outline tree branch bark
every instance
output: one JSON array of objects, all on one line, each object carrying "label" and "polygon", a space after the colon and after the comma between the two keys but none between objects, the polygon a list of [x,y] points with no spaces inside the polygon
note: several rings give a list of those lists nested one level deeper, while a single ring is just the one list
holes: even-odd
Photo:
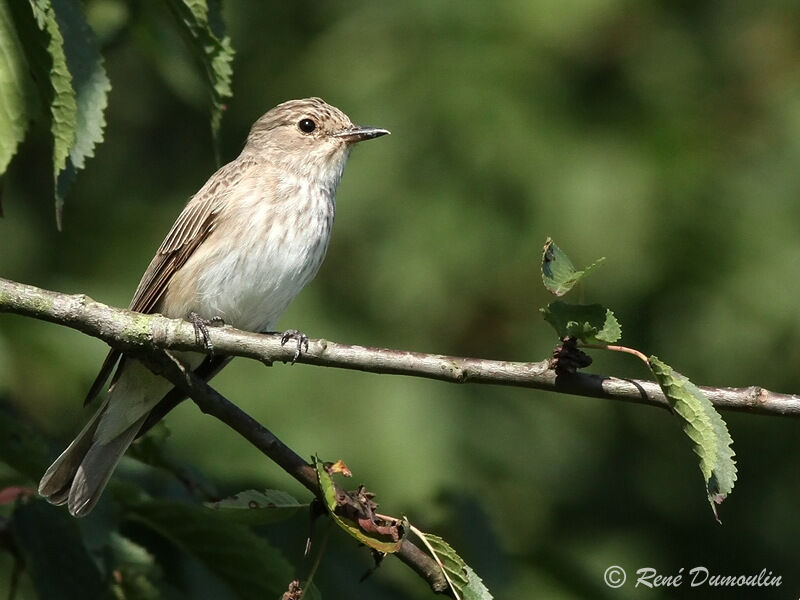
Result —
[{"label": "tree branch bark", "polygon": [[[657,383],[648,380],[628,379],[581,373],[556,377],[547,360],[538,362],[513,362],[459,357],[341,344],[321,339],[309,340],[309,349],[299,357],[297,362],[321,366],[358,370],[375,373],[415,376],[457,383],[479,383],[515,386],[669,408]],[[193,325],[185,321],[165,318],[159,315],[146,315],[108,306],[83,295],[71,295],[54,292],[0,278],[0,311],[18,314],[70,327],[97,338],[122,351],[142,353],[156,349],[205,351],[203,345],[196,342]],[[741,388],[700,388],[718,409],[769,415],[800,417],[800,395],[776,393],[757,386]],[[281,346],[280,335],[251,333],[228,327],[212,328],[209,335],[216,352],[223,355],[247,357],[270,365],[275,361],[289,362],[294,354],[294,345]]]}]

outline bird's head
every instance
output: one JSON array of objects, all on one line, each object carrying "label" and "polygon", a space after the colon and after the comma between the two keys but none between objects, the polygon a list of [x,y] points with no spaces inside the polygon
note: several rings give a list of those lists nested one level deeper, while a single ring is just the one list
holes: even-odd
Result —
[{"label": "bird's head", "polygon": [[326,179],[333,177],[338,180],[352,146],[358,142],[375,138],[390,133],[384,129],[354,125],[346,114],[318,98],[285,101],[269,111],[255,122],[248,137],[245,150],[256,154],[274,165],[307,177]]}]

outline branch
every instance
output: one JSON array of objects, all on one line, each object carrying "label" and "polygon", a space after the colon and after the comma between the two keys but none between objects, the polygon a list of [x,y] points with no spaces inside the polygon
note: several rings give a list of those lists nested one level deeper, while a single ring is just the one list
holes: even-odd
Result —
[{"label": "branch", "polygon": [[[314,467],[310,465],[265,427],[223,396],[191,371],[186,370],[182,364],[166,351],[156,351],[149,353],[136,354],[136,358],[146,364],[151,370],[164,377],[194,401],[203,413],[213,416],[230,427],[257,448],[318,497],[323,497]],[[449,586],[441,570],[433,559],[408,540],[404,539],[400,548],[394,555],[409,566],[428,582],[433,590],[438,593],[448,593]]]},{"label": "branch", "polygon": [[[558,377],[549,367],[549,361],[533,362],[512,362],[447,356],[342,344],[321,340],[309,340],[309,349],[298,358],[298,362],[320,366],[358,370],[375,373],[408,375],[458,383],[480,383],[515,386],[669,408],[657,383],[646,380],[626,379],[581,373]],[[154,349],[206,351],[196,339],[193,326],[186,321],[165,318],[159,315],[147,315],[110,307],[83,295],[70,295],[49,291],[0,278],[0,312],[10,312],[70,327],[97,338],[122,351],[151,354]],[[773,392],[757,386],[742,388],[700,388],[718,409],[758,414],[800,417],[800,396]],[[294,345],[281,346],[280,335],[251,333],[228,327],[210,328],[210,338],[217,354],[252,358],[269,365],[276,361],[290,362],[294,354]]]},{"label": "branch", "polygon": [[[271,432],[193,373],[189,371],[164,348],[153,343],[140,343],[148,337],[144,324],[151,320],[150,316],[112,308],[93,301],[82,295],[65,295],[13,282],[0,278],[0,312],[11,312],[65,325],[107,341],[112,345],[129,353],[156,373],[166,378],[182,392],[193,400],[203,413],[213,416],[233,429],[318,497],[323,497],[314,467],[306,462]],[[434,592],[450,595],[450,587],[441,569],[432,558],[406,538],[394,555],[424,578]],[[178,327],[174,333],[180,341],[172,348],[204,350],[192,340],[192,344],[185,346],[186,322],[166,319],[158,315],[153,322],[163,321],[165,328]],[[189,325],[189,330],[194,338],[193,326]],[[166,333],[168,340],[173,333]],[[294,352],[288,352],[290,360]]]}]

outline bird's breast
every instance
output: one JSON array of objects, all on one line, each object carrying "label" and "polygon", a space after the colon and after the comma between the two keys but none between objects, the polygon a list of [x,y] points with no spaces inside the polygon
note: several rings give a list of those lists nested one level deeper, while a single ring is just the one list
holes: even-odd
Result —
[{"label": "bird's breast", "polygon": [[334,198],[323,189],[301,186],[286,190],[272,188],[271,193],[258,198],[249,198],[220,212],[212,231],[177,274],[193,289],[187,296],[181,317],[193,311],[206,318],[220,317],[229,325],[251,331],[263,331],[271,329],[292,300],[316,274],[326,253],[335,211]]}]

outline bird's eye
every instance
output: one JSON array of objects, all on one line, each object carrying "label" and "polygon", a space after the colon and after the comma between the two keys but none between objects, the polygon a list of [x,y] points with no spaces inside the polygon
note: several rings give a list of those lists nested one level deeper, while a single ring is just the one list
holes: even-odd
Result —
[{"label": "bird's eye", "polygon": [[317,125],[313,119],[305,118],[299,121],[298,126],[301,131],[305,133],[311,133],[316,129]]}]

